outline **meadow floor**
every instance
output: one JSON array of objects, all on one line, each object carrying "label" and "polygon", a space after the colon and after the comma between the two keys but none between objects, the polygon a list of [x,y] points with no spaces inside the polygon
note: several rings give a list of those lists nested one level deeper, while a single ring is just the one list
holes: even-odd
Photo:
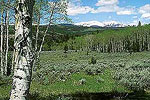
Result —
[{"label": "meadow floor", "polygon": [[[113,71],[114,73],[113,65],[124,64],[124,63],[129,64],[133,62],[142,61],[146,61],[150,59],[150,52],[142,52],[130,54],[128,53],[106,53],[90,52],[87,56],[87,53],[82,51],[78,52],[71,51],[67,53],[63,53],[63,51],[59,51],[55,52],[43,52],[41,55],[40,60],[38,63],[37,67],[36,72],[33,72],[33,80],[31,86],[30,92],[31,96],[31,100],[50,100],[50,98],[54,98],[57,96],[62,95],[66,95],[80,93],[105,93],[103,92],[112,93],[117,92],[121,93],[132,92],[129,90],[118,82],[113,78]],[[11,84],[11,78],[6,78],[8,79],[4,79],[0,80],[0,100],[8,100],[10,94]],[[96,64],[91,64],[91,59],[93,56],[96,60]]]}]

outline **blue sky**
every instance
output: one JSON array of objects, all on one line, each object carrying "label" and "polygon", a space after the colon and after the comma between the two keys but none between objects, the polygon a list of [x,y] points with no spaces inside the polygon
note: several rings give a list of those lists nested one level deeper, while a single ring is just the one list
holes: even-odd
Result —
[{"label": "blue sky", "polygon": [[139,22],[137,21],[141,21],[144,25],[146,23],[150,23],[150,0],[71,0],[68,7],[68,13],[69,17],[73,20],[74,23],[89,22],[89,21],[106,22],[113,21],[124,24],[136,25]]}]

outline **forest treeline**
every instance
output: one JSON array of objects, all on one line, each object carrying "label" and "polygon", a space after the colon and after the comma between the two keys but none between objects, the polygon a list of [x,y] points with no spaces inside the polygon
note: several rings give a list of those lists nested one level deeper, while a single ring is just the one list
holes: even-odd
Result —
[{"label": "forest treeline", "polygon": [[[49,30],[48,31],[46,35],[42,50],[47,51],[51,51],[53,46],[60,45],[58,44],[66,42],[70,39],[74,39],[73,40],[77,37],[84,36],[82,35],[92,34],[96,32],[98,32],[105,29],[105,28],[89,27],[82,26],[78,26],[71,24],[62,24],[58,25],[51,25],[51,29]],[[10,25],[9,28],[9,51],[13,51],[14,47],[13,48],[14,44],[15,31],[14,28],[15,28],[14,25]],[[43,39],[44,33],[42,33],[46,30],[47,26],[48,25],[40,25],[39,27],[40,33],[39,31],[38,47],[40,47],[40,43],[42,42],[42,37]],[[32,37],[33,43],[34,45],[36,41],[37,25],[33,25],[32,32]]]},{"label": "forest treeline", "polygon": [[101,31],[95,32],[93,34],[81,36],[74,39],[70,39],[66,42],[59,44],[59,46],[55,46],[51,49],[58,50],[62,50],[67,47],[68,50],[81,50],[92,51],[96,51],[104,53],[111,52],[109,53],[122,52],[134,52],[149,51],[150,49],[150,25],[145,25],[143,26],[132,27],[128,27],[121,29],[109,29]]},{"label": "forest treeline", "polygon": [[[67,49],[68,50],[77,50],[96,51],[105,53],[110,52],[108,53],[117,52],[134,52],[149,51],[150,49],[150,26],[149,24],[147,25],[134,27],[130,27],[114,29],[91,28],[87,27],[79,26],[72,26],[74,25],[66,26],[61,25],[59,26],[50,26],[52,27],[51,29],[53,30],[49,30],[45,38],[45,39],[42,50],[46,51],[61,50]],[[11,51],[15,48],[13,46],[14,44],[14,29],[13,31],[14,26],[10,26],[9,45],[9,51]],[[42,25],[44,26],[40,26],[40,30],[38,42],[38,47],[40,47],[40,43],[42,42],[43,35],[45,35],[41,32],[46,29],[46,25]],[[35,44],[36,28],[36,26],[33,26],[33,34],[32,36],[33,40],[33,44]]]}]

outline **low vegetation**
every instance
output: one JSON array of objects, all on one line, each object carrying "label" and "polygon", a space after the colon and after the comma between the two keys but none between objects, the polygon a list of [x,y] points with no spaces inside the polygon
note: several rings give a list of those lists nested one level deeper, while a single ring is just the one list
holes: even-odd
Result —
[{"label": "low vegetation", "polygon": [[[149,67],[150,69],[149,62],[149,52],[144,52],[134,53],[131,55],[128,53],[104,53],[90,52],[89,55],[86,55],[86,52],[80,51],[77,52],[73,51],[68,51],[67,53],[63,53],[63,51],[58,51],[54,52],[43,52],[41,55],[40,60],[37,66],[36,72],[33,72],[33,79],[30,91],[31,97],[31,98],[35,98],[32,100],[49,100],[50,96],[52,98],[59,98],[60,95],[66,95],[86,92],[87,93],[114,92],[124,93],[128,92],[129,93],[133,91],[142,91],[140,90],[147,92],[149,91]],[[10,78],[5,80],[0,80],[0,98],[6,98],[5,100],[9,97],[9,92],[11,88],[11,82]],[[96,59],[96,63],[93,64],[89,63],[89,59]]]}]

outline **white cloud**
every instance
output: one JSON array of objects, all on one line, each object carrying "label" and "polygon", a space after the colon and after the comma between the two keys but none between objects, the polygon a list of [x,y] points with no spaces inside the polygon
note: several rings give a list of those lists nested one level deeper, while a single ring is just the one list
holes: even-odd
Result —
[{"label": "white cloud", "polygon": [[141,18],[143,18],[150,19],[150,13],[144,13],[146,14],[142,14]]},{"label": "white cloud", "polygon": [[137,16],[133,16],[134,19],[137,19],[139,17]]},{"label": "white cloud", "polygon": [[147,4],[145,5],[141,7],[140,6],[139,13],[143,14],[146,13],[150,13],[150,4]]},{"label": "white cloud", "polygon": [[99,0],[96,4],[96,6],[100,6],[98,8],[93,10],[92,13],[96,13],[107,12],[114,12],[118,11],[119,7],[116,5],[120,2],[117,0]]},{"label": "white cloud", "polygon": [[101,6],[112,5],[116,5],[120,2],[117,0],[99,0],[96,4],[96,6]]},{"label": "white cloud", "polygon": [[72,2],[80,2],[82,0],[75,0]]},{"label": "white cloud", "polygon": [[130,10],[126,10],[122,11],[118,11],[117,14],[118,15],[130,15],[136,13],[134,11]]},{"label": "white cloud", "polygon": [[73,16],[80,14],[93,13],[97,13],[108,12],[106,13],[110,12],[114,12],[118,15],[129,15],[136,14],[135,12],[135,8],[133,7],[120,7],[118,6],[119,2],[119,0],[99,0],[96,4],[96,6],[100,6],[96,9],[95,9],[89,6],[82,6],[81,4],[81,0],[73,0],[73,2],[70,2],[68,5],[68,10],[67,8],[68,15]]},{"label": "white cloud", "polygon": [[95,10],[92,10],[92,13],[96,13],[107,12],[116,12],[117,15],[129,15],[136,14],[135,9],[134,10],[131,6],[131,8],[125,7],[120,8],[119,6],[115,5],[111,5],[109,6],[102,6]]},{"label": "white cloud", "polygon": [[97,4],[96,2],[96,6],[100,6],[98,8],[92,11],[92,13],[96,13],[107,12],[116,12],[117,15],[130,15],[135,14],[135,8],[133,7],[120,7],[118,6],[119,2],[118,0],[99,0]]},{"label": "white cloud", "polygon": [[76,5],[72,3],[69,3],[67,11],[67,14],[72,16],[80,14],[85,14],[93,10],[94,9],[88,6],[84,6]]},{"label": "white cloud", "polygon": [[141,17],[142,18],[150,19],[150,4],[147,4],[139,8],[139,13],[142,14]]},{"label": "white cloud", "polygon": [[115,5],[111,5],[109,6],[101,6],[98,8],[92,11],[92,13],[96,13],[107,12],[116,12],[119,8],[119,7]]},{"label": "white cloud", "polygon": [[132,22],[128,23],[127,24],[131,26],[135,25],[136,26],[137,26],[139,21],[137,20],[133,20]]}]

